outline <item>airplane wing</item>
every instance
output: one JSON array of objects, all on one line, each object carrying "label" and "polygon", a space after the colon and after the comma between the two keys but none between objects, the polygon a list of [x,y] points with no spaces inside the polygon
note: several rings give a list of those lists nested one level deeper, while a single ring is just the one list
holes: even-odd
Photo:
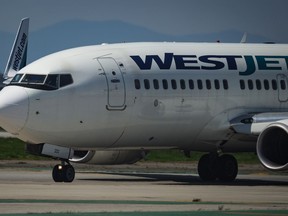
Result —
[{"label": "airplane wing", "polygon": [[29,19],[30,18],[26,18],[22,19],[20,24],[18,30],[13,46],[11,50],[9,58],[7,63],[6,68],[3,74],[3,78],[7,81],[4,82],[8,83],[20,69],[26,66],[27,55],[28,39]]},{"label": "airplane wing", "polygon": [[265,128],[274,123],[285,124],[288,126],[288,113],[286,112],[280,112],[278,113],[260,113],[243,115],[231,120],[230,123],[231,128],[237,133],[241,134],[252,135],[260,135],[263,131]]}]

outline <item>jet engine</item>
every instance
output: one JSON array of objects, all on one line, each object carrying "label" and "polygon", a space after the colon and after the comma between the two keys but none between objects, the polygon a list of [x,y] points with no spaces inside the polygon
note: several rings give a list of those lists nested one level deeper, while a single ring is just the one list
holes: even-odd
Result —
[{"label": "jet engine", "polygon": [[258,137],[257,146],[256,146],[258,157],[263,166],[268,169],[274,171],[288,171],[288,125],[284,124],[280,122],[276,122],[271,124],[264,129]]},{"label": "jet engine", "polygon": [[74,150],[74,155],[72,159],[70,159],[71,162],[80,163],[85,163],[99,165],[113,165],[128,164],[132,164],[140,160],[144,157],[145,157],[146,152],[145,151],[137,150],[114,150],[108,151],[110,150],[104,151],[88,151]]}]

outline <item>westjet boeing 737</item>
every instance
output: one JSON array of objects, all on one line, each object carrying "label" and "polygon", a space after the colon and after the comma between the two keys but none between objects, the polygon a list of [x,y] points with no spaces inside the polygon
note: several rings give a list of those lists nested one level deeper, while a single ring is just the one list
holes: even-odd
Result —
[{"label": "westjet boeing 737", "polygon": [[0,123],[3,128],[27,143],[27,149],[31,152],[60,159],[62,163],[53,168],[53,179],[57,182],[72,182],[76,173],[70,162],[98,164],[116,164],[137,162],[151,149],[181,149],[187,153],[192,151],[209,152],[201,157],[198,166],[199,177],[204,180],[217,180],[231,181],[236,178],[238,170],[237,160],[228,153],[239,152],[256,152],[263,166],[273,171],[288,171],[288,46],[273,44],[254,44],[190,43],[164,43],[135,43],[107,44],[75,48],[55,53],[42,58],[22,68],[14,75],[12,81],[0,92]]}]

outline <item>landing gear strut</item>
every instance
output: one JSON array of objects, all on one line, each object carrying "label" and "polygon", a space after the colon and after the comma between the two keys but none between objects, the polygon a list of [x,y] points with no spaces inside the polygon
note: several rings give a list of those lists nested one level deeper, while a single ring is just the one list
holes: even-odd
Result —
[{"label": "landing gear strut", "polygon": [[206,154],[201,157],[198,164],[198,173],[201,179],[205,181],[213,181],[217,179],[221,181],[234,181],[238,173],[238,165],[237,161],[234,156],[225,154],[220,156],[210,153],[211,154]]},{"label": "landing gear strut", "polygon": [[75,171],[72,165],[70,165],[67,161],[67,164],[65,164],[65,161],[62,161],[62,163],[55,166],[54,166],[52,174],[53,180],[56,182],[65,182],[69,183],[73,181],[75,176]]}]

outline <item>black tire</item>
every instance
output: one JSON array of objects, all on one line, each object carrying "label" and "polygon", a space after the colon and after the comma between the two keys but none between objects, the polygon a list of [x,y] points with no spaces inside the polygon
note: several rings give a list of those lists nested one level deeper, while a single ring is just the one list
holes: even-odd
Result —
[{"label": "black tire", "polygon": [[75,171],[73,167],[74,166],[69,165],[65,165],[63,168],[63,178],[64,182],[69,182],[67,183],[73,182],[73,181],[75,177]]},{"label": "black tire", "polygon": [[198,173],[200,177],[203,181],[212,181],[216,180],[217,176],[216,174],[217,174],[216,170],[217,164],[217,159],[213,160],[212,157],[208,154],[204,154],[200,159],[198,163]]},{"label": "black tire", "polygon": [[217,175],[220,181],[223,181],[230,182],[235,180],[237,176],[238,172],[238,165],[237,161],[234,156],[230,155],[223,155],[219,157],[218,164],[218,173]]},{"label": "black tire", "polygon": [[55,166],[54,167],[52,173],[53,180],[56,182],[62,182],[64,181],[63,176],[63,166],[59,164]]}]

